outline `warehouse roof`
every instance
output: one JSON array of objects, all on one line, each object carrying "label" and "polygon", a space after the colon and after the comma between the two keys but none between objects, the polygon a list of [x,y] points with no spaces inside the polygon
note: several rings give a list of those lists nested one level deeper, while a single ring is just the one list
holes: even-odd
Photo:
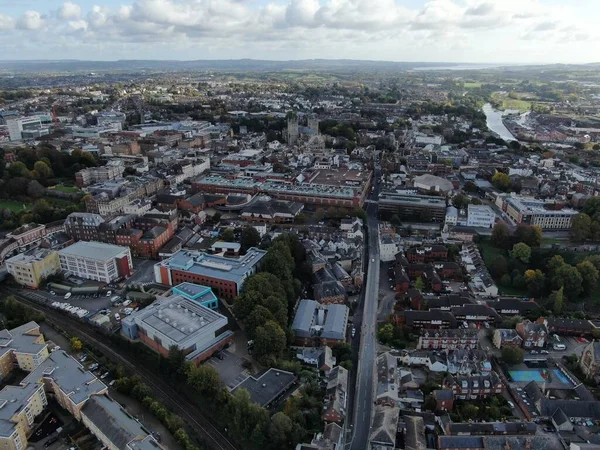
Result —
[{"label": "warehouse roof", "polygon": [[101,261],[107,261],[113,258],[119,257],[124,251],[129,251],[128,247],[119,246],[115,245],[92,241],[89,242],[85,241],[78,241],[72,245],[63,249],[59,250],[59,255],[79,257]]}]

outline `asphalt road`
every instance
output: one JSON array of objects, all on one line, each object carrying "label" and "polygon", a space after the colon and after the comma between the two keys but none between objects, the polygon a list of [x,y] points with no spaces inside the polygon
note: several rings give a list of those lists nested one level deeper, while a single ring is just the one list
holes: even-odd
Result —
[{"label": "asphalt road", "polygon": [[[354,401],[354,412],[352,424],[352,437],[350,443],[350,450],[365,450],[367,446],[370,431],[373,402],[373,395],[376,348],[376,335],[379,277],[380,268],[379,263],[377,203],[369,203],[367,207],[368,221],[368,237],[369,241],[368,270],[366,283],[364,287],[365,291],[362,326],[360,332],[361,346],[360,344],[357,372],[356,390]],[[375,172],[375,198],[378,191],[378,184],[379,170]]]}]

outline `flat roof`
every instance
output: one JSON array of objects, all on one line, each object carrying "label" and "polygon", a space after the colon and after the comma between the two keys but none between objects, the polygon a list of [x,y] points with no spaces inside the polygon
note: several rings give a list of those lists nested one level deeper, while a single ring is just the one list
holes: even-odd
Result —
[{"label": "flat roof", "polygon": [[228,322],[226,317],[218,313],[180,295],[176,295],[157,300],[149,306],[133,314],[130,318],[141,327],[154,330],[180,345],[184,346],[186,342],[192,340],[197,334],[202,333],[210,325],[218,321],[225,327]]},{"label": "flat roof", "polygon": [[115,245],[92,241],[79,241],[63,249],[59,250],[59,255],[79,257],[101,261],[106,261],[120,256],[124,252],[129,252],[129,248]]},{"label": "flat roof", "polygon": [[201,303],[209,301],[216,301],[217,297],[216,296],[210,287],[205,286],[188,282],[183,282],[173,288],[173,292],[184,297],[197,302]]},{"label": "flat roof", "polygon": [[43,260],[54,252],[54,250],[36,248],[27,252],[16,255],[5,261],[11,263],[29,263],[38,262]]},{"label": "flat roof", "polygon": [[438,207],[446,209],[446,202],[445,198],[420,195],[414,195],[389,191],[384,191],[379,194],[379,202],[383,202],[403,204],[418,204]]},{"label": "flat roof", "polygon": [[27,404],[29,399],[41,386],[38,384],[27,384],[29,385],[13,386],[5,386],[0,392],[0,436],[4,437],[8,437],[15,431],[16,423],[11,420],[13,416],[24,408]]},{"label": "flat roof", "polygon": [[266,254],[266,251],[252,247],[247,251],[246,255],[236,258],[228,258],[199,251],[181,250],[176,253],[170,258],[157,264],[174,270],[179,270],[230,281],[240,284]]},{"label": "flat roof", "polygon": [[297,378],[293,373],[273,368],[272,368],[257,378],[250,376],[248,377],[233,389],[234,392],[239,389],[246,389],[249,393],[252,401],[264,407],[268,406],[280,395],[284,392],[295,382]]}]

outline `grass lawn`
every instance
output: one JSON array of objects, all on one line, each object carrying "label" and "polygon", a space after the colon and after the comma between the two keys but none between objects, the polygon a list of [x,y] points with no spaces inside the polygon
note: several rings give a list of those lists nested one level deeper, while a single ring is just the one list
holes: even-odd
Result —
[{"label": "grass lawn", "polygon": [[522,112],[530,111],[531,106],[531,102],[529,101],[519,99],[509,98],[507,93],[495,92],[492,96],[495,100],[501,103],[501,109],[505,109],[518,110]]},{"label": "grass lawn", "polygon": [[464,87],[468,89],[481,88],[482,84],[481,82],[477,82],[469,81],[464,83]]},{"label": "grass lawn", "polygon": [[489,270],[489,268],[493,260],[498,256],[505,256],[503,250],[494,247],[490,239],[482,239],[480,243],[482,251],[482,256],[485,263]]},{"label": "grass lawn", "polygon": [[79,188],[72,186],[67,186],[60,184],[62,185],[57,185],[48,189],[69,193],[77,193],[81,192]]},{"label": "grass lawn", "polygon": [[27,204],[25,204],[25,208],[23,208],[24,203],[10,200],[0,200],[0,209],[8,209],[16,213],[25,209],[26,210],[30,209],[31,205]]}]

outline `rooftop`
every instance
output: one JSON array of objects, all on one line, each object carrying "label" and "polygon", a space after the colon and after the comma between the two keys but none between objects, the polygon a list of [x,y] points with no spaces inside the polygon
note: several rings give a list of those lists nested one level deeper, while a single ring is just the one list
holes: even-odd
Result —
[{"label": "rooftop", "polygon": [[228,258],[203,252],[186,250],[180,250],[170,258],[157,264],[168,267],[173,270],[180,270],[235,282],[239,284],[243,282],[248,275],[266,254],[266,251],[251,247],[245,255],[238,258]]},{"label": "rooftop", "polygon": [[24,386],[5,386],[0,392],[0,437],[9,437],[14,431],[16,423],[11,420],[13,416],[27,406],[29,398],[41,387],[37,384],[29,384]]},{"label": "rooftop", "polygon": [[195,336],[213,323],[219,323],[221,327],[227,325],[227,318],[222,315],[199,304],[181,295],[173,295],[156,301],[144,309],[134,314],[129,318],[145,329],[149,328],[180,346],[185,347],[194,340]]},{"label": "rooftop", "polygon": [[85,370],[79,362],[70,356],[63,350],[59,350],[54,352],[25,378],[21,383],[23,385],[31,383],[36,383],[46,378],[51,379],[60,388],[62,392],[76,404],[80,404],[88,399],[92,395],[100,393],[107,388],[105,384],[97,378],[90,372]]},{"label": "rooftop", "polygon": [[31,264],[43,260],[50,255],[55,251],[46,249],[37,248],[27,252],[15,255],[5,262],[12,263]]},{"label": "rooftop", "polygon": [[296,382],[296,377],[293,373],[272,368],[257,378],[249,376],[232,390],[245,389],[249,392],[252,401],[264,407],[272,403],[275,399],[289,388],[292,384]]},{"label": "rooftop", "polygon": [[178,285],[173,288],[173,292],[178,295],[180,295],[190,300],[192,300],[198,303],[203,303],[209,301],[216,301],[217,299],[211,288],[206,286],[196,284],[187,282],[185,282]]},{"label": "rooftop", "polygon": [[92,241],[91,242],[79,241],[72,245],[63,249],[59,250],[59,254],[65,256],[84,257],[82,258],[93,259],[99,261],[107,261],[114,258],[122,256],[123,252],[129,252],[129,248],[115,245]]}]

